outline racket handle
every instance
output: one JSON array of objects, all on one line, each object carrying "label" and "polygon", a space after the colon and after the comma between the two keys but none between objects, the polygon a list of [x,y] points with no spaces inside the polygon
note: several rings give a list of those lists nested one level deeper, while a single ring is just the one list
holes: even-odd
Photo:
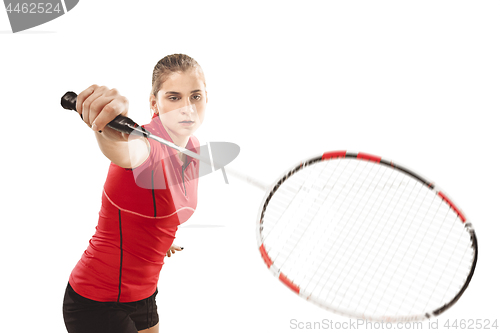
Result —
[{"label": "racket handle", "polygon": [[[136,123],[131,119],[121,115],[119,115],[106,125],[115,130],[123,133],[141,136],[148,137],[152,134],[151,133]],[[64,109],[76,111],[77,94],[73,92],[69,91],[64,94],[61,99],[61,105]]]}]

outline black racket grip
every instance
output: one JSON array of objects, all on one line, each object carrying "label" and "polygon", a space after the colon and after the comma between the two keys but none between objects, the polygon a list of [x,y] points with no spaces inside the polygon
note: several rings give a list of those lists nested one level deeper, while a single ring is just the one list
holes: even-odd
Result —
[{"label": "black racket grip", "polygon": [[[121,115],[119,115],[106,125],[113,129],[123,133],[136,135],[140,136],[149,137],[151,133],[136,123],[131,119]],[[76,93],[69,91],[63,95],[61,99],[61,105],[64,109],[77,111],[76,107],[77,95]]]},{"label": "black racket grip", "polygon": [[77,111],[76,106],[77,98],[77,94],[73,92],[69,91],[61,97],[61,105],[64,109]]}]

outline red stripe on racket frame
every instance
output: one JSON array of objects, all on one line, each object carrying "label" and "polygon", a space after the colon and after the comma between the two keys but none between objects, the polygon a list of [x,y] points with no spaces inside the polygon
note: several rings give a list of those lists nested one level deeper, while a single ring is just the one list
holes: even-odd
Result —
[{"label": "red stripe on racket frame", "polygon": [[267,253],[266,249],[264,248],[264,244],[262,244],[259,248],[261,255],[264,261],[268,268],[272,265],[272,261]]},{"label": "red stripe on racket frame", "polygon": [[[382,159],[381,157],[365,153],[360,152],[355,155],[349,154],[350,157],[355,157],[359,159],[365,160],[377,163],[379,163]],[[322,155],[322,160],[325,160],[339,158],[344,158],[348,155],[346,151],[330,151],[332,152],[327,152]]]},{"label": "red stripe on racket frame", "polygon": [[334,159],[335,158],[344,158],[346,155],[346,151],[333,151],[331,152],[327,152],[322,155],[322,160]]},{"label": "red stripe on racket frame", "polygon": [[438,195],[453,209],[463,222],[467,221],[466,220],[465,216],[461,213],[451,200],[443,193],[442,192],[438,192]]},{"label": "red stripe on racket frame", "polygon": [[280,273],[279,277],[279,281],[280,280],[286,285],[293,291],[298,294],[299,294],[300,290],[300,287],[295,284],[282,273]]},{"label": "red stripe on racket frame", "polygon": [[361,152],[357,154],[357,158],[360,159],[367,160],[373,162],[379,163],[380,162],[382,158],[377,156],[364,153],[361,153]]}]

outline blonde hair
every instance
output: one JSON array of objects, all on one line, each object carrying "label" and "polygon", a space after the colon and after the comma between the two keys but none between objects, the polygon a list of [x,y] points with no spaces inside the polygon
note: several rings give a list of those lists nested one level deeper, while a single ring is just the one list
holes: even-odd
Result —
[{"label": "blonde hair", "polygon": [[192,58],[186,55],[182,54],[173,54],[167,56],[163,58],[158,62],[154,68],[152,78],[152,89],[151,94],[157,97],[157,94],[161,87],[163,83],[172,73],[177,72],[184,72],[188,71],[192,69],[196,70],[200,75],[204,83],[206,86],[204,74],[200,65]]}]

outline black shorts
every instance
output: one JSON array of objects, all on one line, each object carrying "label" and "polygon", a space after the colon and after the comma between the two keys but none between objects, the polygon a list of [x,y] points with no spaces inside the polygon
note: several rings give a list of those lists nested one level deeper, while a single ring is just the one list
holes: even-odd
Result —
[{"label": "black shorts", "polygon": [[159,321],[159,317],[157,312],[156,297],[158,290],[151,296],[143,300],[128,303],[106,302],[95,301],[81,296],[75,292],[68,282],[64,297],[63,308],[63,314],[66,327],[69,333],[134,333],[155,326]]}]

